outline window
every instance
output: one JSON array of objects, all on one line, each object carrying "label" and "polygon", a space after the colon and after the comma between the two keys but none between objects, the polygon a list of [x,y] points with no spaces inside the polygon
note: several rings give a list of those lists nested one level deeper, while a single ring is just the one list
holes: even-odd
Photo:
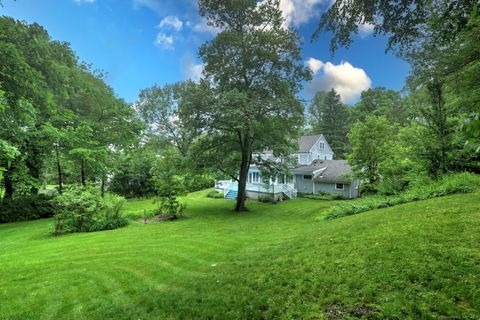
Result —
[{"label": "window", "polygon": [[325,143],[324,142],[320,142],[319,145],[319,150],[324,150],[325,148]]},{"label": "window", "polygon": [[303,175],[303,179],[306,180],[312,180],[312,175]]},{"label": "window", "polygon": [[335,189],[338,190],[344,190],[344,184],[342,183],[336,183]]}]

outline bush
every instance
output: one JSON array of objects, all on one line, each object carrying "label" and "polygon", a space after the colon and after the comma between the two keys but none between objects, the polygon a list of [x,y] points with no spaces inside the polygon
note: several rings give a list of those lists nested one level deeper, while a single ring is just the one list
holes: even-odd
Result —
[{"label": "bush", "polygon": [[459,174],[449,174],[437,181],[432,181],[426,184],[415,183],[409,190],[401,194],[393,196],[370,196],[363,198],[336,205],[330,208],[324,219],[333,219],[351,215],[375,209],[388,207],[405,203],[448,195],[462,193],[471,193],[480,190],[480,176],[469,173],[461,173]]},{"label": "bush", "polygon": [[259,195],[257,199],[260,202],[267,203],[271,203],[273,201],[273,197],[270,195]]},{"label": "bush", "polygon": [[155,201],[158,205],[157,212],[156,210],[156,215],[164,216],[171,219],[176,219],[181,217],[186,206],[184,203],[179,202],[176,196],[163,196],[165,197],[160,197]]},{"label": "bush", "polygon": [[54,200],[54,204],[56,213],[54,217],[54,233],[58,235],[66,233],[79,232],[88,232],[114,229],[128,225],[128,220],[120,215],[120,212],[125,200],[124,198],[113,194],[107,194],[102,198],[99,191],[93,187],[79,187],[75,186],[65,190],[63,194],[58,196]]},{"label": "bush", "polygon": [[323,193],[315,194],[299,194],[298,196],[303,198],[315,200],[329,200],[327,201],[334,200],[342,200],[346,198],[340,193],[332,193],[334,194],[325,193],[321,192]]},{"label": "bush", "polygon": [[221,192],[215,191],[217,190],[213,190],[211,191],[207,194],[208,199],[209,198],[216,198],[214,199],[222,198],[222,199],[224,198],[224,194]]},{"label": "bush", "polygon": [[51,218],[54,214],[54,207],[52,203],[52,196],[42,195],[32,195],[30,196],[24,196],[19,198],[9,199],[5,199],[0,202],[0,223],[4,223],[22,221],[33,220],[43,218]]}]

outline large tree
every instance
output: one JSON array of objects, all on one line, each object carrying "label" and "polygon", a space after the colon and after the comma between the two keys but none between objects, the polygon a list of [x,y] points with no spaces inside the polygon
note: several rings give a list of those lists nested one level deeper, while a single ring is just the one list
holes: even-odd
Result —
[{"label": "large tree", "polygon": [[318,92],[315,96],[309,108],[310,122],[312,133],[322,133],[330,144],[336,159],[343,159],[348,149],[348,140],[347,136],[349,129],[349,114],[348,107],[341,102],[339,94],[332,88],[328,93]]},{"label": "large tree", "polygon": [[[64,181],[64,160],[72,155],[77,159],[81,171],[82,164],[87,157],[92,165],[89,173],[92,181],[105,181],[108,167],[108,155],[128,144],[137,137],[140,126],[131,107],[116,97],[111,88],[105,84],[102,74],[91,70],[89,66],[80,63],[68,44],[52,40],[45,29],[37,24],[29,24],[6,17],[0,17],[0,85],[4,93],[4,106],[0,112],[0,138],[21,153],[5,169],[3,179],[6,197],[12,197],[15,191],[36,193],[45,168],[54,168],[47,160],[50,156],[55,161],[59,185]],[[95,146],[95,150],[81,150],[86,147]],[[79,131],[89,134],[80,139]]]},{"label": "large tree", "polygon": [[377,87],[362,92],[360,101],[351,109],[351,113],[352,123],[358,120],[363,121],[370,115],[382,116],[386,116],[391,123],[397,123],[402,124],[408,121],[409,114],[402,99],[399,92],[381,87]]},{"label": "large tree", "polygon": [[199,5],[201,15],[206,18],[209,25],[216,27],[221,31],[213,40],[204,44],[200,50],[200,56],[204,63],[204,75],[207,80],[200,86],[208,91],[209,102],[197,104],[193,109],[196,116],[188,116],[195,119],[202,129],[203,134],[198,143],[196,157],[205,166],[213,166],[223,171],[238,182],[238,195],[235,211],[245,211],[247,173],[254,160],[252,155],[268,149],[278,156],[288,154],[295,146],[295,141],[303,122],[303,108],[297,97],[302,82],[310,78],[310,72],[302,65],[300,53],[300,40],[298,34],[285,27],[278,1],[270,0],[259,2],[255,0],[200,0]]},{"label": "large tree", "polygon": [[383,161],[389,157],[392,146],[393,128],[385,117],[379,117],[371,115],[363,122],[357,122],[352,128],[348,136],[352,149],[350,154],[348,160],[354,169],[358,177],[362,178],[367,180],[369,184],[374,184],[378,182],[380,178],[381,165]]},{"label": "large tree", "polygon": [[[326,12],[322,15],[317,29],[312,38],[317,38],[322,31],[330,32],[333,36],[330,45],[331,50],[335,51],[339,46],[349,46],[352,42],[352,35],[358,33],[361,25],[368,24],[374,26],[374,35],[387,35],[388,39],[387,49],[394,49],[401,53],[408,51],[416,47],[424,40],[433,36],[438,39],[449,41],[455,38],[457,34],[467,26],[469,17],[480,10],[480,6],[474,1],[440,0],[400,0],[396,1],[388,0],[357,0],[353,1],[335,0]],[[427,28],[429,24],[434,24],[435,28]]]},{"label": "large tree", "polygon": [[168,84],[162,87],[156,86],[141,90],[138,101],[134,105],[140,118],[147,126],[145,134],[151,143],[158,143],[160,147],[174,146],[184,158],[186,157],[191,143],[198,134],[197,130],[183,123],[184,119],[180,114],[187,104],[191,103],[197,89],[197,84],[191,81],[185,81],[176,83],[172,85]]}]

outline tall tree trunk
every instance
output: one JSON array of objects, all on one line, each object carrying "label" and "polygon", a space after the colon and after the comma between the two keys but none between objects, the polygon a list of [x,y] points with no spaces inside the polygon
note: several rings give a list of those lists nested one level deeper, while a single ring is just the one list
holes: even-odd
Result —
[{"label": "tall tree trunk", "polygon": [[10,168],[4,172],[4,178],[3,176],[4,183],[4,187],[5,191],[4,195],[4,199],[12,199],[13,197],[14,191],[14,187],[12,178],[11,174],[12,175],[13,170]]},{"label": "tall tree trunk", "polygon": [[102,175],[101,184],[101,195],[102,199],[104,197],[105,189],[105,175]]},{"label": "tall tree trunk", "polygon": [[41,151],[38,145],[27,142],[28,154],[26,161],[26,165],[28,169],[30,176],[34,179],[36,183],[30,188],[30,194],[34,195],[38,194],[38,190],[37,183],[39,183],[42,164],[42,158]]},{"label": "tall tree trunk", "polygon": [[82,159],[80,164],[81,182],[84,187],[86,184],[86,178],[85,173],[84,160]]},{"label": "tall tree trunk", "polygon": [[436,157],[439,164],[431,166],[436,171],[435,176],[439,172],[444,173],[448,171],[449,164],[448,157],[448,153],[451,148],[450,137],[450,131],[447,122],[447,114],[445,108],[445,102],[443,98],[443,83],[437,79],[434,79],[427,87],[430,94],[432,106],[432,113],[430,117],[431,127],[438,140],[437,142],[440,149]]},{"label": "tall tree trunk", "polygon": [[242,156],[240,170],[239,174],[238,189],[237,200],[236,204],[235,211],[246,211],[247,209],[245,205],[246,195],[246,185],[249,168],[251,159],[250,152],[249,148],[250,144],[247,138],[245,138],[242,144]]},{"label": "tall tree trunk", "polygon": [[62,194],[63,188],[62,182],[63,184],[62,170],[59,155],[58,146],[55,146],[56,161],[58,178],[58,183],[59,187],[58,189],[60,194]]}]

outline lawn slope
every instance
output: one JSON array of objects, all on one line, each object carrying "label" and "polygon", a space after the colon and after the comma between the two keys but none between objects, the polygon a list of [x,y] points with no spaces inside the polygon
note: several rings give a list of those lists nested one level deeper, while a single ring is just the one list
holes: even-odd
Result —
[{"label": "lawn slope", "polygon": [[[480,194],[451,196],[372,211],[332,221],[316,221],[317,214],[330,206],[331,202],[300,199],[276,205],[249,202],[251,212],[237,215],[230,210],[234,203],[220,199],[207,199],[204,191],[187,196],[188,206],[185,219],[175,222],[143,224],[133,222],[129,227],[117,230],[52,238],[45,235],[49,220],[0,225],[0,319],[159,319],[246,318],[251,319],[292,318],[337,319],[360,318],[386,318],[390,319],[456,317],[460,319],[480,319]],[[132,213],[152,206],[149,200],[128,203],[127,210]]]}]

